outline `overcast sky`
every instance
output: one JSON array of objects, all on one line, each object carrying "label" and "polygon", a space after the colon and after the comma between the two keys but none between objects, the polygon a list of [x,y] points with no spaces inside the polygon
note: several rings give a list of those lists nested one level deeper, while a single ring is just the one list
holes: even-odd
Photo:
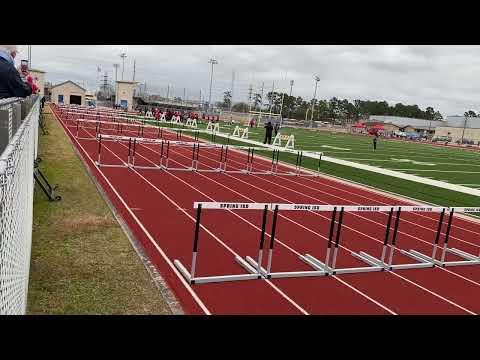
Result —
[{"label": "overcast sky", "polygon": [[[91,90],[95,89],[99,81],[98,67],[107,72],[111,79],[115,78],[114,63],[120,64],[118,79],[122,76],[122,62],[119,54],[124,51],[128,54],[125,61],[124,80],[132,80],[134,59],[136,59],[136,81],[147,83],[147,91],[165,96],[168,84],[174,95],[182,97],[185,87],[188,99],[198,99],[201,91],[203,99],[208,99],[210,76],[209,58],[215,57],[218,62],[214,69],[214,83],[212,89],[212,101],[222,100],[224,90],[230,89],[234,70],[234,102],[247,101],[249,83],[257,93],[264,81],[266,91],[272,90],[272,82],[275,82],[275,89],[289,92],[290,80],[294,80],[292,95],[312,99],[314,90],[314,74],[321,78],[318,86],[317,98],[328,99],[335,96],[342,99],[384,100],[393,105],[398,102],[419,105],[423,110],[427,106],[432,106],[444,115],[462,114],[467,110],[480,111],[480,46],[359,46],[296,46],[288,45],[262,46],[256,45],[222,46],[159,46],[134,45],[122,46],[49,46],[33,45],[32,50],[32,67],[47,71],[46,80],[56,83],[68,80],[75,81]],[[20,54],[17,59],[27,58],[26,46],[20,46]]]}]

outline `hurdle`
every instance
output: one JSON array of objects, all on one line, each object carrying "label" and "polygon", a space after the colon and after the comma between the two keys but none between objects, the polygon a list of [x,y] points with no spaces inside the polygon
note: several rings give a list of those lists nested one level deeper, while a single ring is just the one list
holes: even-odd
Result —
[{"label": "hurdle", "polygon": [[[398,207],[396,211],[396,218],[392,238],[390,245],[388,243],[391,226],[392,218],[395,208],[391,206],[386,226],[385,235],[380,260],[365,252],[361,251],[358,253],[352,253],[353,256],[369,264],[374,265],[381,266],[384,270],[388,270],[392,271],[400,269],[430,268],[435,266],[434,262],[422,258],[417,256],[409,256],[418,262],[417,263],[392,265],[394,253],[396,246],[396,242],[402,207]],[[385,258],[388,246],[390,246],[389,263],[385,262]],[[408,255],[405,251],[400,249],[400,253]],[[443,208],[442,215],[444,214],[445,208]],[[441,207],[436,209],[442,209]]]},{"label": "hurdle", "polygon": [[[174,266],[178,269],[181,274],[191,285],[198,284],[233,281],[237,281],[258,279],[262,278],[262,274],[259,273],[257,269],[252,268],[248,263],[239,256],[235,255],[234,259],[243,269],[247,269],[248,273],[244,274],[232,274],[197,277],[196,274],[198,255],[198,248],[201,222],[201,217],[202,207],[206,209],[240,209],[245,210],[252,209],[263,210],[262,221],[262,227],[263,231],[261,231],[259,249],[263,249],[263,245],[265,237],[266,214],[271,204],[265,204],[259,203],[255,204],[247,203],[242,204],[238,203],[201,203],[195,202],[193,208],[197,210],[196,214],[195,229],[193,243],[191,267],[189,272],[179,259],[174,259]],[[258,262],[261,263],[263,251],[259,250],[259,255]]]},{"label": "hurdle", "polygon": [[207,126],[206,130],[210,132],[216,133],[220,131],[219,123],[212,123],[210,120],[207,125]]},{"label": "hurdle", "polygon": [[274,139],[273,143],[271,144],[274,146],[282,147],[281,146],[281,134],[282,133],[278,132]]},{"label": "hurdle", "polygon": [[[237,126],[235,126],[235,128],[232,134],[232,137],[240,137],[240,128],[237,124]],[[207,128],[208,130],[208,127]]]},{"label": "hurdle", "polygon": [[286,149],[294,150],[295,139],[293,134],[289,135],[283,135],[279,132],[278,132],[274,139],[273,143],[272,144],[273,146],[282,147],[282,140],[287,141],[284,147]]},{"label": "hurdle", "polygon": [[[438,225],[431,256],[426,255],[418,251],[414,250],[404,251],[403,253],[406,255],[421,261],[431,262],[440,267],[460,266],[471,265],[480,265],[480,253],[476,256],[467,252],[454,248],[448,248],[448,243],[450,236],[451,229],[454,213],[480,213],[480,207],[451,207],[451,208],[442,208],[439,218]],[[441,230],[443,223],[446,211],[449,211],[447,227],[444,238],[440,260],[438,260],[436,256],[438,251],[441,234]],[[458,261],[445,261],[447,252],[463,259]]]},{"label": "hurdle", "polygon": [[197,128],[197,123],[196,119],[193,119],[193,120],[189,118],[188,117],[185,125],[187,127],[193,128]]},{"label": "hurdle", "polygon": [[[251,272],[253,274],[260,274],[265,278],[269,279],[274,278],[310,277],[317,276],[326,276],[327,272],[323,269],[318,269],[306,271],[276,272],[271,272],[274,245],[275,241],[277,219],[279,210],[280,204],[272,204],[271,207],[274,207],[274,211],[270,238],[270,242],[268,251],[267,266],[265,269],[262,265],[263,250],[263,237],[262,239],[258,255],[258,259],[256,262],[251,256],[246,256],[246,262],[251,266],[244,266],[246,270]],[[262,225],[262,236],[264,236],[266,219],[266,213],[264,213],[264,219]],[[245,262],[241,263],[242,267],[245,263]],[[254,271],[251,270],[253,267]]]},{"label": "hurdle", "polygon": [[294,150],[294,145],[295,141],[294,136],[292,133],[291,135],[289,135],[287,139],[287,143],[285,145],[285,149],[290,149]]},{"label": "hurdle", "polygon": [[[361,273],[383,271],[382,267],[376,264],[369,264],[365,267],[337,268],[336,265],[339,250],[340,240],[344,214],[347,211],[369,211],[360,209],[363,207],[322,205],[310,204],[280,204],[278,209],[289,211],[314,211],[312,212],[323,211],[332,212],[326,252],[325,261],[323,262],[319,260],[310,254],[301,255],[300,259],[317,271],[323,271],[327,275],[335,275],[353,273]],[[335,238],[335,242],[333,243],[336,222],[337,224]],[[336,221],[336,216],[338,208],[340,209],[338,217]],[[333,246],[333,255],[330,261],[330,257]]]}]

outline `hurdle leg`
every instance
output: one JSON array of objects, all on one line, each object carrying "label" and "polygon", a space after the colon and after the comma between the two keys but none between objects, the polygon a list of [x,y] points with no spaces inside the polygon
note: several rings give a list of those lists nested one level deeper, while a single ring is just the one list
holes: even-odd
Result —
[{"label": "hurdle leg", "polygon": [[391,249],[389,257],[388,268],[391,269],[393,260],[393,255],[395,250],[395,246],[398,230],[401,213],[401,207],[398,208],[395,221],[395,224],[392,241],[391,244]]},{"label": "hurdle leg", "polygon": [[437,250],[443,222],[443,219],[445,214],[445,210],[444,208],[442,212],[441,212],[437,230],[436,236],[432,253],[432,260],[436,259],[436,254]]},{"label": "hurdle leg", "polygon": [[99,139],[98,151],[97,164],[100,165],[101,163],[101,154],[102,142],[102,138],[100,134]]},{"label": "hurdle leg", "polygon": [[452,208],[449,216],[446,233],[444,242],[443,247],[443,249],[441,257],[441,263],[443,264],[445,261],[446,252],[450,234],[451,226],[454,214],[454,208]]},{"label": "hurdle leg", "polygon": [[260,239],[258,255],[257,261],[253,260],[250,256],[246,256],[246,260],[251,266],[245,267],[242,262],[239,264],[243,266],[248,270],[252,268],[256,269],[256,273],[258,273],[259,277],[263,276],[267,276],[267,272],[262,266],[263,256],[263,252],[265,236],[266,223],[267,219],[268,209],[268,205],[265,206],[262,217],[262,223]]},{"label": "hurdle leg", "polygon": [[136,147],[136,139],[134,139],[133,144],[133,148],[132,163],[132,167],[135,167],[135,163]]}]

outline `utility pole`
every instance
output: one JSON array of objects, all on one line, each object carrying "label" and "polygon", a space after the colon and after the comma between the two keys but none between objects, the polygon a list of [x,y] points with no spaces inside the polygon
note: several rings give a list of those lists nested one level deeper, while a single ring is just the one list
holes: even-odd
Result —
[{"label": "utility pole", "polygon": [[169,99],[169,90],[170,88],[168,84],[167,89],[167,102]]},{"label": "utility pole", "polygon": [[258,120],[257,125],[259,124],[261,120],[262,110],[263,102],[264,86],[264,82],[262,82],[261,95],[260,111],[259,118],[259,122]]},{"label": "utility pole", "polygon": [[275,84],[273,81],[272,88],[270,103],[270,107],[269,112],[271,118],[273,104],[274,96],[274,88]]},{"label": "utility pole", "polygon": [[232,77],[231,90],[231,95],[230,108],[230,112],[232,111],[233,103],[234,87],[235,72],[233,69],[232,73]]},{"label": "utility pole", "polygon": [[[253,88],[251,84],[249,85],[248,102],[248,109],[249,113],[250,114],[251,109],[251,104]],[[249,114],[249,117],[250,117],[250,115]]]},{"label": "utility pole", "polygon": [[133,80],[131,81],[135,81],[136,66],[136,61],[134,58],[133,76]]},{"label": "utility pole", "polygon": [[461,144],[463,144],[465,129],[466,129],[468,116],[466,114],[465,116],[464,126],[463,128],[461,140]]},{"label": "utility pole", "polygon": [[115,82],[117,82],[118,78],[117,79],[117,75],[119,64],[115,64],[117,63],[113,64],[113,66],[115,69]]},{"label": "utility pole", "polygon": [[313,127],[313,119],[314,107],[316,99],[316,95],[318,83],[320,80],[321,79],[317,76],[314,77],[315,83],[315,87],[314,96],[312,101],[312,105],[310,121],[310,127],[314,128]]},{"label": "utility pole", "polygon": [[280,112],[280,125],[282,125],[283,121],[283,116],[282,114],[283,112],[284,95],[286,94],[282,91],[281,105]]},{"label": "utility pole", "polygon": [[211,95],[212,91],[213,75],[214,65],[219,63],[218,62],[218,61],[213,58],[212,57],[209,61],[209,62],[211,65],[211,72],[210,85],[209,96],[208,109],[210,109],[211,105]]},{"label": "utility pole", "polygon": [[125,59],[127,55],[125,54],[127,53],[123,53],[121,54],[120,55],[121,59],[122,57],[122,82],[124,78],[124,71]]},{"label": "utility pole", "polygon": [[184,88],[184,93],[182,101],[183,100],[182,102],[185,104],[186,104],[186,88]]}]

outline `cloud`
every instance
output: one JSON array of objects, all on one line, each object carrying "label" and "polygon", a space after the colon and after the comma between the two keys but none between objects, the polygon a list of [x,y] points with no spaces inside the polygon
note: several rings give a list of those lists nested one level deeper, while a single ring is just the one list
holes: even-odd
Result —
[{"label": "cloud", "polygon": [[[188,46],[160,45],[156,46],[138,45],[113,46],[107,45],[83,46],[78,45],[47,46],[33,45],[32,50],[32,66],[47,71],[47,80],[56,83],[71,79],[85,84],[90,89],[95,89],[99,83],[99,77],[106,71],[111,79],[115,78],[114,63],[121,64],[117,76],[122,77],[122,60],[119,56],[121,52],[126,52],[124,79],[132,79],[133,60],[136,60],[136,80],[147,84],[147,90],[165,95],[169,86],[170,95],[183,96],[184,87],[188,97],[198,99],[201,92],[204,99],[208,96],[211,66],[207,61],[214,56],[219,62],[214,68],[214,80],[212,88],[212,98],[216,101],[222,99],[223,92],[230,89],[233,70],[235,73],[234,101],[247,101],[250,83],[254,88],[254,92],[259,92],[263,82],[265,91],[270,91],[275,81],[275,88],[288,92],[290,88],[290,80],[294,79],[293,94],[310,100],[313,95],[315,74],[321,77],[316,97],[326,99],[333,97],[353,99],[385,100],[392,104],[400,102],[418,105],[422,108],[432,106],[446,115],[461,114],[469,109],[480,110],[477,100],[480,95],[480,90],[477,85],[480,79],[479,46],[421,46],[341,45],[337,46],[255,45]],[[20,46],[20,58],[26,58],[26,46]],[[103,70],[100,75],[97,70],[99,66]]]}]

